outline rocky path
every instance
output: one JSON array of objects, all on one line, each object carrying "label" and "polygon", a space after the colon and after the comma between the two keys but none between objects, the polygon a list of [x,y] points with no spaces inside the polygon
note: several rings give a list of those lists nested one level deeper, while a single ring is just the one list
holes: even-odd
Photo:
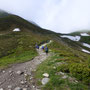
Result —
[{"label": "rocky path", "polygon": [[[0,90],[38,90],[34,83],[33,84],[27,81],[27,79],[28,79],[32,80],[33,76],[32,78],[32,72],[36,70],[36,67],[48,57],[51,55],[49,54],[47,55],[40,49],[38,50],[37,51],[39,55],[34,58],[33,60],[23,63],[14,65],[11,67],[7,69],[3,70],[0,71]],[[47,45],[45,44],[47,43],[43,44],[43,45]],[[49,43],[51,43],[50,41]]]}]

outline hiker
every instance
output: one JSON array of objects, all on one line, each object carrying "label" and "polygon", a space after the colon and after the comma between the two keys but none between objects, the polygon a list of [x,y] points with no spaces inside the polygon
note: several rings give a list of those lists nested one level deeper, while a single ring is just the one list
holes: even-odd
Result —
[{"label": "hiker", "polygon": [[37,44],[35,45],[36,49],[39,49],[39,46]]},{"label": "hiker", "polygon": [[48,47],[46,45],[45,50],[47,56],[48,53]]},{"label": "hiker", "polygon": [[44,50],[44,46],[43,45],[41,49]]}]

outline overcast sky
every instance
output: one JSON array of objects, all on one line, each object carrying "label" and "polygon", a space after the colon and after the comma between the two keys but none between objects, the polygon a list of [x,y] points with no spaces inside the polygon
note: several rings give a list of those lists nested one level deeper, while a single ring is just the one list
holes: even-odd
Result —
[{"label": "overcast sky", "polygon": [[43,28],[49,29],[54,31],[57,32],[64,33],[68,33],[76,30],[89,29],[90,31],[90,0],[0,0],[0,9],[2,9],[14,14],[18,15],[26,19],[31,21],[31,20],[35,22],[40,26]]}]

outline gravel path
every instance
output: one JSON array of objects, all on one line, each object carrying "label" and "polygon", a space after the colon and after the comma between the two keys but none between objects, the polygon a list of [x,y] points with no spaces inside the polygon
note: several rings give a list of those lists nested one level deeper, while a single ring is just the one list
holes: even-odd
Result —
[{"label": "gravel path", "polygon": [[[40,49],[38,50],[37,51],[39,55],[37,56],[32,60],[24,63],[18,64],[16,64],[11,67],[7,69],[3,70],[0,71],[0,90],[38,90],[34,83],[33,84],[27,81],[27,80],[28,79],[32,80],[33,76],[32,78],[32,72],[36,70],[36,67],[48,57],[51,55],[49,54],[47,55]],[[47,45],[45,44],[47,43],[43,44],[43,45]],[[25,78],[27,77],[27,79]]]}]

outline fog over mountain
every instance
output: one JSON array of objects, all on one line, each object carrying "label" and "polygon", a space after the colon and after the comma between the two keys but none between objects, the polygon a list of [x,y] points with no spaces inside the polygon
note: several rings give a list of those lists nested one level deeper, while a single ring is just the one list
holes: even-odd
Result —
[{"label": "fog over mountain", "polygon": [[20,16],[30,21],[32,21],[39,25],[40,27],[52,30],[56,32],[64,33],[68,33],[74,31],[81,30],[85,29],[83,30],[90,30],[90,9],[89,11],[90,7],[90,0],[22,0],[24,1],[20,0],[0,0],[0,9],[4,10],[9,12]]}]

